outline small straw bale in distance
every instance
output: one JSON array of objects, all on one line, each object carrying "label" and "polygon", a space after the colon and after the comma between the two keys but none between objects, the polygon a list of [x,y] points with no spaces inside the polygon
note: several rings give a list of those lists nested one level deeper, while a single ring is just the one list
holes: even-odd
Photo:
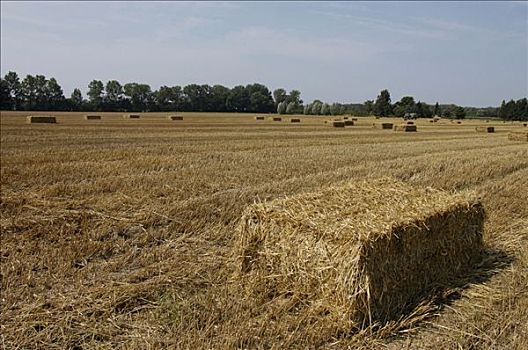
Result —
[{"label": "small straw bale in distance", "polygon": [[493,133],[495,132],[495,130],[493,126],[477,126],[476,128],[476,132]]},{"label": "small straw bale in distance", "polygon": [[27,123],[33,124],[36,123],[56,123],[56,117],[54,116],[37,115],[33,116],[27,116]]},{"label": "small straw bale in distance", "polygon": [[404,124],[397,124],[399,125],[394,125],[393,130],[395,131],[412,132],[416,132],[417,130],[417,126],[413,124],[414,125]]},{"label": "small straw bale in distance", "polygon": [[410,125],[414,125],[415,124],[414,121],[406,121],[406,124]]},{"label": "small straw bale in distance", "polygon": [[292,123],[300,123],[301,121],[301,119],[297,118],[293,118],[289,121]]},{"label": "small straw bale in distance", "polygon": [[282,120],[282,118],[280,117],[273,117],[272,120],[277,122],[281,122]]},{"label": "small straw bale in distance", "polygon": [[138,114],[124,114],[123,117],[125,119],[139,119],[142,117]]},{"label": "small straw bale in distance", "polygon": [[354,125],[354,121],[350,120],[345,120],[344,122],[345,126],[352,126]]},{"label": "small straw bale in distance", "polygon": [[86,120],[100,120],[102,119],[101,115],[85,115],[84,118]]},{"label": "small straw bale in distance", "polygon": [[170,120],[176,121],[180,121],[184,119],[183,116],[179,115],[169,115],[168,118]]},{"label": "small straw bale in distance", "polygon": [[263,116],[255,116],[255,118],[254,116],[255,120],[265,120],[265,117]]},{"label": "small straw bale in distance", "polygon": [[345,127],[345,122],[343,121],[333,121],[332,123],[333,127],[337,127],[342,128],[340,127]]},{"label": "small straw bale in distance", "polygon": [[393,127],[393,123],[373,123],[373,128],[384,129],[392,129]]},{"label": "small straw bale in distance", "polygon": [[523,126],[526,127],[528,126],[528,123],[523,123]]},{"label": "small straw bale in distance", "polygon": [[351,118],[352,121],[358,121],[358,118]]},{"label": "small straw bale in distance", "polygon": [[508,135],[508,139],[514,141],[528,141],[528,131],[518,131],[516,132],[510,132]]},{"label": "small straw bale in distance", "polygon": [[239,262],[236,277],[240,279],[243,293],[255,297],[256,302],[266,304],[287,298],[296,305],[293,309],[321,322],[328,322],[336,332],[346,332],[397,319],[420,303],[455,285],[481,261],[483,249],[482,232],[485,214],[482,205],[468,192],[454,194],[430,188],[416,188],[393,179],[378,179],[329,187],[314,193],[306,193],[265,203],[256,203],[245,209],[238,228],[235,247]]}]

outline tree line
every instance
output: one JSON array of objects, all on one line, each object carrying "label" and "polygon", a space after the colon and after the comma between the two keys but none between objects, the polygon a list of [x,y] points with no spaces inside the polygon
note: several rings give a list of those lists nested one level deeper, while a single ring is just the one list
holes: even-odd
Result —
[{"label": "tree line", "polygon": [[453,104],[439,104],[431,105],[421,101],[417,101],[411,96],[405,96],[393,104],[389,91],[385,89],[380,92],[376,99],[354,104],[326,103],[317,99],[310,103],[304,104],[299,89],[288,92],[282,88],[272,91],[260,83],[236,86],[231,88],[220,85],[192,84],[184,86],[162,86],[157,90],[152,90],[151,85],[133,82],[122,84],[116,80],[110,80],[105,83],[99,80],[92,80],[87,86],[87,99],[83,96],[80,88],[75,88],[69,97],[64,96],[63,90],[55,78],[47,78],[43,75],[27,75],[21,80],[16,72],[8,72],[0,81],[0,110],[29,110],[129,112],[182,111],[211,112],[240,112],[317,115],[332,115],[351,114],[361,116],[373,115],[383,117],[395,116],[400,118],[412,113],[419,118],[426,118],[434,116],[460,119],[466,116],[488,118],[499,117],[506,120],[528,120],[528,104],[526,99],[503,101],[500,107],[479,108],[458,106]]}]

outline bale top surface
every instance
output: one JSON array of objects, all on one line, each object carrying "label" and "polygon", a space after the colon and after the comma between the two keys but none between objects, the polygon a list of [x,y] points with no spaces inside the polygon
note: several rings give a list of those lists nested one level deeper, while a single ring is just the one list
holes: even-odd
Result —
[{"label": "bale top surface", "polygon": [[254,204],[246,214],[263,221],[280,223],[283,228],[282,233],[295,235],[301,231],[305,234],[313,234],[332,241],[348,241],[353,240],[366,241],[384,235],[389,235],[394,226],[410,224],[417,221],[422,220],[439,212],[444,212],[457,204],[469,205],[467,196],[460,194],[452,194],[430,188],[415,188],[404,183],[388,179],[351,183],[337,187],[333,186],[319,192],[299,195],[266,203]]}]

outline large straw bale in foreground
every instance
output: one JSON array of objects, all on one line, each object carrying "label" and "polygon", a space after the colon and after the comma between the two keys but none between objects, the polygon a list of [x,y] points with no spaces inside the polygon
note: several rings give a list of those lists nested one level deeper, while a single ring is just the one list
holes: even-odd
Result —
[{"label": "large straw bale in foreground", "polygon": [[508,135],[508,139],[514,141],[528,141],[528,131],[520,131],[518,132],[510,132]]},{"label": "large straw bale in foreground", "polygon": [[27,123],[33,124],[34,123],[56,123],[56,117],[54,116],[49,116],[37,115],[35,116],[27,116]]},{"label": "large straw bale in foreground", "polygon": [[253,205],[245,210],[237,232],[239,236],[236,245],[240,259],[240,277],[243,285],[264,304],[276,298],[291,297],[310,313],[359,328],[377,321],[396,319],[404,312],[424,298],[431,290],[451,285],[459,273],[464,272],[480,258],[482,250],[482,229],[484,214],[482,206],[466,194],[452,194],[429,188],[420,189],[388,179],[367,182],[351,183],[339,187],[335,186],[320,191]]}]

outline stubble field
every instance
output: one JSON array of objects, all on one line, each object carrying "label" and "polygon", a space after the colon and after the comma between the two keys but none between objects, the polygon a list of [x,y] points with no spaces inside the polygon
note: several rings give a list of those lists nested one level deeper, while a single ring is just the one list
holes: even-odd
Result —
[{"label": "stubble field", "polygon": [[[124,120],[119,113],[102,113],[102,121],[85,121],[82,113],[53,113],[59,117],[56,125],[26,125],[26,112],[1,112],[1,252],[0,261],[1,283],[0,347],[9,349],[215,348],[301,348],[525,349],[528,345],[528,143],[507,140],[508,131],[527,129],[518,123],[464,121],[460,124],[419,120],[416,134],[373,129],[374,118],[360,118],[355,126],[342,129],[329,127],[322,117],[301,117],[302,123],[257,121],[250,115],[184,113],[184,121],[170,121],[161,113],[142,114],[141,120]],[[257,305],[237,294],[233,246],[236,227],[244,207],[252,203],[315,190],[338,182],[391,176],[417,186],[429,186],[450,191],[474,190],[480,197],[487,213],[484,237],[489,252],[477,279],[474,275],[465,285],[453,286],[444,300],[428,300],[397,323],[347,334],[332,334],[327,325],[307,322],[283,305]],[[476,125],[496,126],[496,133],[475,133]]]}]

